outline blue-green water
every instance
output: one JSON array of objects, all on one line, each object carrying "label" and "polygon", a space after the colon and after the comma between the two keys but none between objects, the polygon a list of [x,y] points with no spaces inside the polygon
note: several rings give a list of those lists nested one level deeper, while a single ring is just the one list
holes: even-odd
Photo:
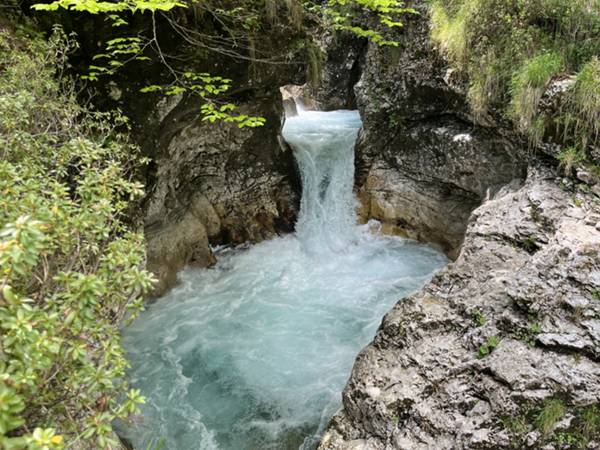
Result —
[{"label": "blue-green water", "polygon": [[132,366],[130,380],[148,398],[142,416],[132,425],[120,428],[139,450],[164,437],[165,449],[180,450],[213,449],[231,450],[312,448],[328,420],[341,405],[341,393],[359,350],[371,340],[382,317],[398,299],[420,288],[447,260],[440,252],[410,240],[373,234],[373,226],[357,226],[354,211],[356,204],[352,191],[354,158],[353,146],[361,123],[357,111],[306,112],[285,122],[284,136],[294,149],[303,180],[302,206],[296,233],[245,248],[220,250],[216,267],[208,269],[188,269],[181,273],[178,287],[149,307],[133,325],[124,331],[124,340]]}]

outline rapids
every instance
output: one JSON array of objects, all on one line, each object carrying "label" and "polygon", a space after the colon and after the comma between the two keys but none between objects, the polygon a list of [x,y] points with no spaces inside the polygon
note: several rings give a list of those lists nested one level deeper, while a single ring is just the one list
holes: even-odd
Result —
[{"label": "rapids", "polygon": [[141,389],[147,400],[136,423],[118,428],[140,450],[164,440],[163,449],[180,450],[215,449],[232,450],[313,448],[331,416],[341,405],[341,393],[358,351],[371,340],[382,318],[396,301],[420,288],[448,260],[437,250],[410,240],[373,233],[376,224],[357,226],[353,191],[354,169],[354,143],[362,123],[356,111],[306,112],[287,120],[282,134],[294,150],[303,183],[301,209],[295,233],[250,246],[217,249],[218,264],[210,269],[187,269],[180,274],[180,284],[150,307],[122,334],[132,367],[129,376],[133,386]]}]

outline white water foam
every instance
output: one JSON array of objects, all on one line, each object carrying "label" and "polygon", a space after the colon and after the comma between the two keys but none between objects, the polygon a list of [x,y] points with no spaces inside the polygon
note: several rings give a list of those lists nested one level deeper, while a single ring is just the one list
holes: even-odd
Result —
[{"label": "white water foam", "polygon": [[217,266],[210,269],[188,269],[180,274],[180,284],[152,306],[130,327],[124,330],[124,341],[132,366],[130,380],[149,399],[136,426],[120,426],[121,431],[140,450],[164,437],[166,450],[216,449],[229,450],[312,448],[330,417],[341,406],[341,393],[358,351],[371,340],[384,314],[398,299],[420,288],[447,260],[438,251],[414,241],[371,234],[367,226],[356,225],[353,185],[353,145],[362,122],[355,111],[305,112],[286,121],[284,136],[294,149],[303,181],[302,205],[296,233],[242,249],[220,249]]}]

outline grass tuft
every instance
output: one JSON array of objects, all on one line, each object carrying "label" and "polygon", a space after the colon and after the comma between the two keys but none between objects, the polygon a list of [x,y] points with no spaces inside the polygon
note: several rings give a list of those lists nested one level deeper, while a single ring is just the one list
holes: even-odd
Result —
[{"label": "grass tuft", "polygon": [[466,25],[469,12],[469,2],[464,3],[462,8],[452,18],[446,11],[441,1],[434,1],[431,6],[431,21],[432,25],[431,32],[431,37],[441,51],[455,66],[461,70],[465,69],[467,64],[468,46],[467,29]]},{"label": "grass tuft", "polygon": [[568,121],[566,134],[574,138],[580,146],[584,148],[588,145],[597,143],[600,139],[600,59],[594,56],[581,70],[577,75],[575,83],[570,92],[567,106],[571,114]]},{"label": "grass tuft", "polygon": [[564,170],[567,175],[571,174],[572,171],[575,166],[586,161],[586,155],[579,149],[575,147],[568,147],[560,151],[557,158],[559,161],[561,166]]},{"label": "grass tuft", "polygon": [[537,116],[539,102],[549,81],[563,69],[564,63],[562,56],[554,52],[541,54],[527,60],[514,74],[511,81],[511,103],[508,111],[516,124],[519,131],[530,136],[535,145],[540,142],[544,132],[544,126]]},{"label": "grass tuft", "polygon": [[316,43],[309,39],[307,42],[306,47],[308,62],[308,81],[311,86],[316,87],[320,82],[322,78],[323,62],[324,56]]},{"label": "grass tuft", "polygon": [[[465,0],[431,0],[430,7],[432,41],[455,68],[461,70],[470,80],[469,99],[475,119],[484,125],[492,111],[501,113],[514,122],[516,128],[528,137],[533,145],[537,145],[546,137],[563,140],[562,145],[583,148],[600,142],[600,40],[597,36],[600,31],[600,0],[537,0],[529,1]],[[576,74],[576,82],[560,103],[555,111],[542,115],[538,113],[539,102],[549,81],[555,74]]]},{"label": "grass tuft", "polygon": [[536,417],[535,422],[538,428],[544,436],[549,436],[553,431],[556,424],[565,414],[566,410],[563,402],[557,399],[550,399],[545,401],[543,406]]}]

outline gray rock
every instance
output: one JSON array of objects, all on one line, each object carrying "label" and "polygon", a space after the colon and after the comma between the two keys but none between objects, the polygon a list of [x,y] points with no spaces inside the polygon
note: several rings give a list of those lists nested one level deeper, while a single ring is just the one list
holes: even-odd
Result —
[{"label": "gray rock", "polygon": [[155,159],[157,167],[154,183],[146,204],[145,232],[148,249],[148,266],[160,279],[154,295],[160,295],[175,282],[175,274],[186,265],[205,267],[215,262],[209,244],[255,242],[292,229],[298,205],[297,187],[293,154],[280,137],[283,112],[281,96],[278,89],[273,95],[259,100],[254,99],[239,110],[246,114],[266,116],[267,124],[262,127],[241,129],[230,123],[208,123],[196,118],[188,122],[180,117],[187,112],[185,103],[173,106],[163,118],[163,122],[180,124],[165,142]]},{"label": "gray rock", "polygon": [[364,124],[357,146],[357,186],[362,206],[361,217],[365,220],[374,218],[382,222],[384,231],[439,244],[451,258],[457,256],[471,211],[510,180],[524,178],[526,164],[520,148],[504,134],[495,129],[482,127],[474,123],[466,103],[464,82],[439,55],[429,40],[428,12],[424,1],[410,2],[420,14],[405,16],[403,30],[395,37],[401,44],[396,49],[369,44],[365,54],[361,77],[355,88],[357,102]]},{"label": "gray rock", "polygon": [[[349,441],[366,440],[378,449],[481,449],[540,448],[550,443],[531,425],[529,434],[519,435],[504,427],[502,417],[515,417],[532,408],[540,408],[546,398],[561,398],[570,414],[579,406],[600,403],[600,325],[597,300],[592,300],[590,292],[600,287],[600,233],[576,215],[568,193],[556,186],[544,169],[531,169],[524,185],[516,190],[503,189],[472,213],[461,252],[456,261],[445,268],[420,292],[399,302],[386,316],[374,340],[358,357],[343,395],[343,406],[324,436],[320,450],[347,449]],[[482,359],[477,353],[491,336],[497,336],[500,344]],[[479,327],[471,318],[475,309],[486,317],[485,325]],[[591,310],[593,318],[588,319],[581,313]]]}]

